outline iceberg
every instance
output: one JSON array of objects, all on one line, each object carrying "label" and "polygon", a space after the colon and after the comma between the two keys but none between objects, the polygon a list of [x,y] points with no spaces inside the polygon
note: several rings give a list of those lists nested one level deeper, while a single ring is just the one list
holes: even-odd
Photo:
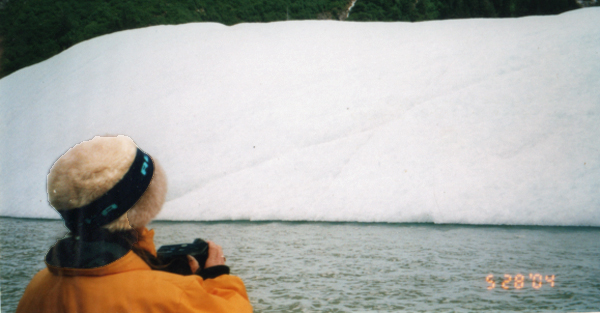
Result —
[{"label": "iceberg", "polygon": [[228,26],[212,23],[196,23],[129,30],[102,36],[79,44],[47,60],[0,79],[0,216],[35,218],[60,218],[47,202],[46,175],[56,159],[74,145],[98,135],[126,134],[164,166],[170,181],[167,202],[157,219],[168,220],[269,220],[448,223],[473,224],[600,226],[600,27],[600,8],[586,8],[558,15],[503,19],[476,19],[421,22],[361,23],[330,21],[294,21]]}]

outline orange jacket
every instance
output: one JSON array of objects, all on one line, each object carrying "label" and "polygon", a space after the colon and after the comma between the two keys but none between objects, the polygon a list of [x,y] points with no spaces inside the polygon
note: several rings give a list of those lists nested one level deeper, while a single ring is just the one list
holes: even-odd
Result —
[{"label": "orange jacket", "polygon": [[[212,279],[203,280],[200,276],[195,275],[185,276],[152,270],[146,263],[130,250],[126,255],[107,265],[95,268],[85,269],[62,268],[49,265],[34,276],[20,301],[16,312],[90,312],[215,312],[253,312],[244,285],[240,278],[232,275],[222,275]],[[156,253],[152,239],[154,231],[142,230],[140,234],[139,246],[154,254]]]}]

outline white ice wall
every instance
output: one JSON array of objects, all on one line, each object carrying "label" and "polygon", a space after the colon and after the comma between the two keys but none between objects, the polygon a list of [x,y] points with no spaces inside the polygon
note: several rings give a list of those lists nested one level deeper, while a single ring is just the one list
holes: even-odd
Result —
[{"label": "white ice wall", "polygon": [[59,217],[48,205],[45,189],[46,175],[53,162],[72,145],[100,134],[127,134],[166,168],[171,187],[160,219],[198,220],[240,219],[417,222],[487,224],[600,225],[600,8],[589,8],[554,16],[501,19],[456,20],[413,23],[358,23],[323,21],[298,21],[263,24],[243,24],[230,27],[208,23],[153,27],[116,33],[84,42],[46,61],[24,69],[0,80],[0,215],[24,217]]}]

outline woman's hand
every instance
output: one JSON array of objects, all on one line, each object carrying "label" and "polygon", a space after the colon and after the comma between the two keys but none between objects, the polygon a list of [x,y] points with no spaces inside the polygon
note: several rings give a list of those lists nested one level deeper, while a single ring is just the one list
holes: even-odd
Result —
[{"label": "woman's hand", "polygon": [[196,273],[200,267],[198,262],[193,256],[189,255],[187,255],[189,265],[192,272],[192,273]]},{"label": "woman's hand", "polygon": [[208,256],[208,257],[205,263],[205,267],[203,268],[207,268],[218,265],[224,265],[226,260],[221,246],[218,245],[211,241],[207,241],[209,247]]},{"label": "woman's hand", "polygon": [[[222,247],[218,245],[211,241],[207,241],[208,247],[208,257],[203,268],[207,268],[219,265],[224,265],[226,260],[226,259],[223,253]],[[190,268],[194,274],[200,267],[198,261],[192,256],[188,254],[188,260]]]}]

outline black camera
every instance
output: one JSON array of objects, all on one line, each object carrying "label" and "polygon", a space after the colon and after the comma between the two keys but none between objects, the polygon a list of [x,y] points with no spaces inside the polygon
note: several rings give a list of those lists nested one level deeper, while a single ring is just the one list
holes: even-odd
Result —
[{"label": "black camera", "polygon": [[189,275],[193,274],[189,266],[187,255],[193,256],[198,262],[202,270],[208,257],[208,245],[203,239],[195,239],[193,243],[189,244],[166,245],[159,248],[157,252],[157,256],[163,267],[161,270],[173,273],[185,275]]}]

